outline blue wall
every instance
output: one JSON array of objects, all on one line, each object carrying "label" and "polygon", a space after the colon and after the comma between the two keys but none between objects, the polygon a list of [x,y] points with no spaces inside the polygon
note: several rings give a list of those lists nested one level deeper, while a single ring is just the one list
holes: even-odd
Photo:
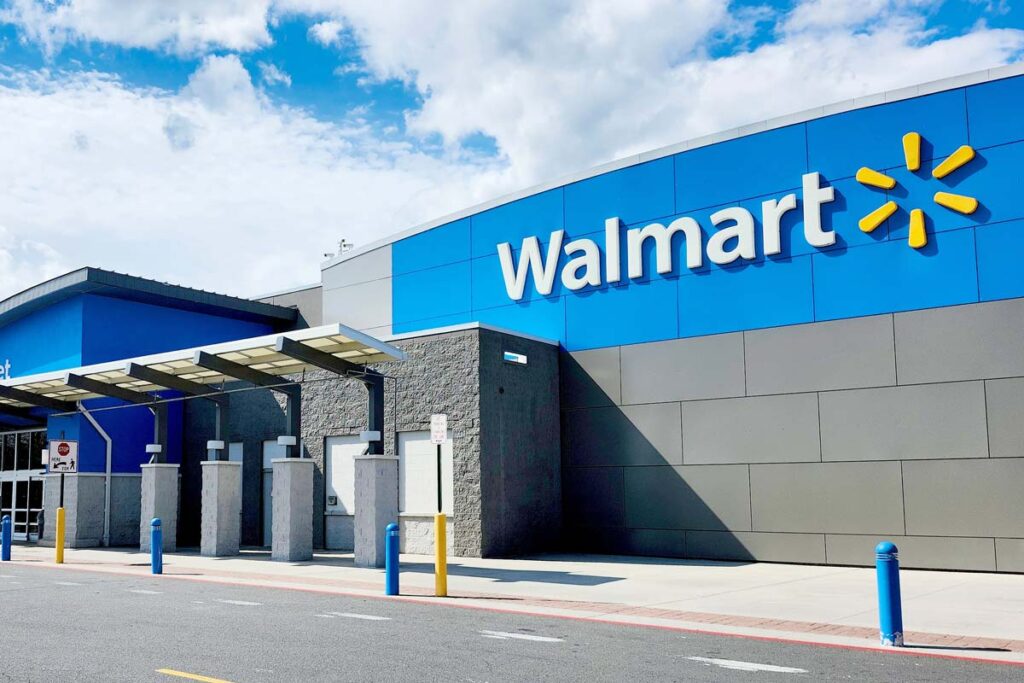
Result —
[{"label": "blue wall", "polygon": [[[1016,77],[830,116],[674,155],[565,185],[393,243],[393,332],[400,333],[477,320],[559,340],[571,350],[701,335],[1024,296],[1024,274],[1017,253],[1024,245],[1024,123],[1024,77]],[[751,210],[758,222],[757,259],[723,267],[707,263],[695,272],[684,268],[684,241],[675,244],[676,271],[665,276],[655,274],[650,252],[644,279],[567,293],[558,280],[550,297],[538,296],[530,279],[522,302],[511,302],[506,293],[495,247],[506,240],[518,249],[523,238],[535,234],[544,245],[553,230],[566,229],[565,242],[585,235],[604,248],[604,219],[618,215],[626,229],[685,215],[697,219],[706,235],[714,230],[707,217],[720,207],[740,205]],[[837,244],[820,250],[805,243],[800,208],[783,219],[782,255],[765,258],[760,240],[760,202],[794,192],[800,195],[801,174],[816,171],[836,190],[836,201],[823,206],[823,225],[837,232]],[[977,159],[942,180],[932,179],[931,168],[964,143],[977,150]],[[972,216],[962,216],[933,203],[932,196],[938,189],[977,197],[982,205]],[[916,251],[907,245],[909,209],[925,209],[930,244]],[[892,192],[863,187],[852,178],[861,165],[889,173],[899,182]],[[870,235],[857,229],[858,219],[891,198],[901,209]],[[905,171],[901,138],[908,131],[918,131],[924,139],[920,172]]]},{"label": "blue wall", "polygon": [[[148,462],[150,456],[145,453],[145,446],[153,441],[153,417],[148,408],[136,406],[127,406],[111,398],[86,401],[86,408],[92,411],[92,415],[112,440],[112,473],[138,473],[140,464]],[[79,469],[84,472],[105,472],[106,446],[101,436],[83,416],[50,417],[47,427],[48,438],[78,440],[80,456]],[[168,429],[167,462],[180,464],[182,453],[183,406],[179,401],[168,405]]]},{"label": "blue wall", "polygon": [[11,377],[16,377],[78,366],[82,364],[82,331],[83,301],[81,297],[75,297],[58,303],[48,308],[36,311],[0,328],[0,363],[11,360]]},{"label": "blue wall", "polygon": [[83,297],[83,333],[82,356],[83,365],[268,334],[273,331],[269,325],[108,297],[87,295]]},{"label": "blue wall", "polygon": [[[96,295],[79,295],[28,315],[0,329],[0,363],[10,358],[12,377],[73,368],[79,366],[267,334],[273,331],[269,325]],[[148,461],[144,446],[153,440],[153,417],[145,407],[127,407],[116,401],[104,399],[85,402],[87,409],[96,409],[94,417],[113,440],[112,469],[118,473],[138,473],[140,464]],[[80,472],[105,472],[106,443],[84,417],[75,415],[49,418],[47,432],[50,439],[66,438],[80,441]],[[167,461],[180,463],[182,442],[182,405],[173,402],[169,407]]]}]

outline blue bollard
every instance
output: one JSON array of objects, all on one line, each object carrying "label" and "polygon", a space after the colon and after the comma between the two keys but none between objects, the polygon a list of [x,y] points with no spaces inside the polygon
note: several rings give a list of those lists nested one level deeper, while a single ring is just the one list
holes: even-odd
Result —
[{"label": "blue bollard", "polygon": [[151,562],[152,574],[162,574],[162,524],[160,518],[153,518],[151,522]]},{"label": "blue bollard", "polygon": [[876,568],[878,591],[881,644],[897,647],[904,646],[899,574],[898,549],[892,542],[884,541],[876,545]]},{"label": "blue bollard", "polygon": [[396,523],[391,523],[386,527],[385,550],[385,571],[386,579],[385,594],[390,596],[399,594],[399,528]]},{"label": "blue bollard", "polygon": [[11,519],[9,515],[4,515],[0,523],[0,561],[11,561],[11,552],[12,532]]}]

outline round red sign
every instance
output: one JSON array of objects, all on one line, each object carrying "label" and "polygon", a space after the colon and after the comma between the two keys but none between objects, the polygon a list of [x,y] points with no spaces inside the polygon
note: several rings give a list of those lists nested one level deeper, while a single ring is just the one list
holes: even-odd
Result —
[{"label": "round red sign", "polygon": [[57,451],[60,456],[67,456],[70,452],[70,447],[68,443],[63,442],[58,445]]}]

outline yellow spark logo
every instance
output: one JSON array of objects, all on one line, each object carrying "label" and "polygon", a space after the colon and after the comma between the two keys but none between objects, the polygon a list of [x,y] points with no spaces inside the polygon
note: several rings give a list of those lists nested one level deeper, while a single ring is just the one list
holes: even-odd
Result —
[{"label": "yellow spark logo", "polygon": [[[937,179],[943,178],[970,162],[975,156],[975,150],[968,145],[963,145],[933,169],[932,176]],[[933,200],[939,205],[965,215],[969,215],[975,212],[979,204],[977,198],[941,191],[934,193]],[[927,244],[924,211],[918,207],[910,210],[910,226],[908,242],[913,249],[920,249]],[[859,220],[859,228],[866,233],[872,232],[895,212],[898,207],[895,201],[890,200]],[[914,172],[920,169],[921,136],[915,132],[908,132],[902,139],[907,170]],[[861,167],[856,174],[856,180],[864,185],[887,190],[893,189],[896,185],[896,179],[867,167]]]}]

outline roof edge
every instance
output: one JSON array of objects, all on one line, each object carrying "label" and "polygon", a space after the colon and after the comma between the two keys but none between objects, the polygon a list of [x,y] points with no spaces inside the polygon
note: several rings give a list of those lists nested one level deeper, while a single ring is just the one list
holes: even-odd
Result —
[{"label": "roof edge", "polygon": [[429,336],[472,330],[484,330],[516,337],[553,346],[560,346],[559,342],[555,340],[481,322],[470,322],[391,335],[381,337],[380,341],[387,343]]},{"label": "roof edge", "polygon": [[273,291],[250,297],[252,301],[261,301],[265,299],[316,289],[322,287],[322,282],[318,282],[310,283]]},{"label": "roof edge", "polygon": [[232,311],[243,318],[290,325],[298,319],[295,309],[228,295],[171,284],[87,266],[55,277],[27,288],[0,301],[0,325],[20,318],[45,306],[75,295],[92,293],[148,303],[174,304],[183,309],[209,313],[216,310]]},{"label": "roof edge", "polygon": [[1024,60],[1001,66],[937,80],[833,103],[691,139],[618,159],[498,197],[401,231],[321,262],[321,271],[393,243],[440,226],[522,199],[609,172],[695,149],[758,133],[803,123],[827,116],[1007,78],[1024,74]]}]

